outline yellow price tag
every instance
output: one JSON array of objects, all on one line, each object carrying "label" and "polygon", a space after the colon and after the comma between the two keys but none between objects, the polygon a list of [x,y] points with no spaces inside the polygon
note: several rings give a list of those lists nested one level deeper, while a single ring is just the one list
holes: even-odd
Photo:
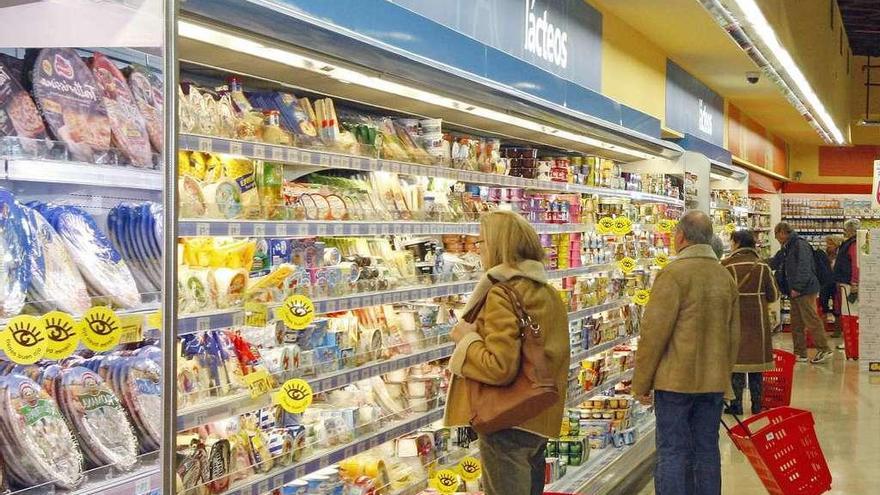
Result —
[{"label": "yellow price tag", "polygon": [[632,228],[632,223],[630,219],[626,217],[619,217],[614,220],[614,223],[612,229],[613,233],[617,235],[625,235],[631,232]]},{"label": "yellow price tag", "polygon": [[633,302],[639,305],[643,306],[647,304],[650,298],[650,290],[644,289],[640,289],[635,292],[633,298]]},{"label": "yellow price tag", "polygon": [[263,303],[251,302],[247,302],[245,305],[245,310],[246,314],[245,325],[253,327],[265,327],[268,322],[269,312],[267,305]]},{"label": "yellow price tag", "polygon": [[624,274],[628,274],[634,270],[636,266],[636,261],[629,257],[625,257],[616,263],[620,269]]},{"label": "yellow price tag", "polygon": [[880,372],[880,362],[870,362],[869,365],[869,372]]},{"label": "yellow price tag", "polygon": [[120,316],[121,330],[120,343],[130,343],[143,341],[143,327],[144,319],[142,315],[125,315]]},{"label": "yellow price tag", "polygon": [[315,310],[313,302],[307,296],[297,294],[287,298],[282,305],[276,312],[277,317],[283,321],[287,327],[296,330],[301,330],[305,328],[314,320],[315,314]]},{"label": "yellow price tag", "polygon": [[599,219],[596,230],[600,234],[609,234],[613,232],[614,223],[614,219],[606,216]]},{"label": "yellow price tag", "polygon": [[457,467],[460,475],[466,481],[473,481],[477,479],[481,476],[481,464],[479,460],[471,456],[467,456],[460,461]]},{"label": "yellow price tag", "polygon": [[98,352],[103,352],[111,349],[119,344],[122,334],[122,323],[119,317],[113,310],[108,307],[102,306],[97,306],[89,309],[82,318],[81,339],[88,349]]},{"label": "yellow price tag", "polygon": [[44,357],[48,342],[45,325],[41,318],[29,315],[20,315],[10,319],[0,338],[4,351],[9,359],[17,364],[30,365]]},{"label": "yellow price tag", "polygon": [[669,262],[669,257],[665,254],[661,253],[656,255],[654,259],[654,263],[655,265],[660,267],[661,268],[665,267]]},{"label": "yellow price tag", "polygon": [[161,309],[156,312],[148,314],[146,318],[146,322],[147,328],[157,329],[161,330],[163,326],[163,321]]},{"label": "yellow price tag", "polygon": [[732,222],[727,224],[724,227],[724,232],[728,234],[730,234],[736,231],[736,224]]},{"label": "yellow price tag", "polygon": [[447,495],[455,493],[458,489],[460,482],[459,476],[455,471],[448,469],[444,469],[437,472],[431,482],[434,488],[442,494]]},{"label": "yellow price tag", "polygon": [[76,349],[80,341],[80,337],[81,327],[70,314],[59,311],[52,311],[45,314],[41,318],[46,329],[47,345],[44,357],[48,359],[60,360],[69,357]]},{"label": "yellow price tag", "polygon": [[301,379],[292,379],[285,382],[280,389],[275,395],[275,402],[280,405],[286,411],[290,413],[297,414],[303,413],[309,406],[312,402],[313,396],[312,390],[308,382]]},{"label": "yellow price tag", "polygon": [[656,225],[656,229],[658,232],[668,234],[672,232],[675,226],[675,221],[668,219],[661,219]]},{"label": "yellow price tag", "polygon": [[270,377],[269,373],[265,370],[258,370],[244,376],[244,380],[250,391],[252,399],[256,399],[267,393],[271,390]]}]

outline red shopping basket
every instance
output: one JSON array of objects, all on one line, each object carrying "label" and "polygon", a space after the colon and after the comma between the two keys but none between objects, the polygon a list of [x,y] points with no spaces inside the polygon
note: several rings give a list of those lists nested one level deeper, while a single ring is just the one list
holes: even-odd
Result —
[{"label": "red shopping basket", "polygon": [[796,356],[789,352],[777,349],[773,349],[774,361],[774,369],[763,372],[762,401],[761,400],[762,409],[767,410],[775,407],[788,406],[791,402],[791,398],[794,366],[796,361]]},{"label": "red shopping basket", "polygon": [[[832,478],[815,432],[813,418],[811,412],[788,407],[779,407],[751,417],[743,422],[736,417],[738,424],[731,428],[726,427],[730,437],[739,450],[745,454],[769,493],[773,495],[816,495],[830,491]],[[760,426],[755,423],[765,424]]]}]

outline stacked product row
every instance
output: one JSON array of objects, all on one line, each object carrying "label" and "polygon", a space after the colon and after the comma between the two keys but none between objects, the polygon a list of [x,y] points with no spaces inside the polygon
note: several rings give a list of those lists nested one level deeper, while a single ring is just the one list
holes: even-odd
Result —
[{"label": "stacked product row", "polygon": [[0,91],[5,100],[0,113],[0,138],[11,137],[0,142],[4,153],[25,153],[31,156],[106,164],[127,164],[143,168],[157,168],[159,164],[156,153],[160,153],[163,146],[163,84],[161,78],[148,68],[137,65],[118,67],[116,63],[100,52],[94,52],[84,61],[76,50],[68,48],[29,49],[24,60],[6,56],[0,57]]}]

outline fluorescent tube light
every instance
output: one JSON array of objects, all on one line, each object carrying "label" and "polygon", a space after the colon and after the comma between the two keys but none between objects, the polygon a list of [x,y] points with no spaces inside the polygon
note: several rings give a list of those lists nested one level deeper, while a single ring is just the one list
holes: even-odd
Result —
[{"label": "fluorescent tube light", "polygon": [[[781,86],[790,103],[806,117],[824,139],[839,145],[846,144],[847,140],[794,60],[782,44],[759,7],[754,0],[701,0],[702,4],[715,15],[716,19],[761,68],[768,72],[769,78]],[[737,19],[736,14],[724,5],[733,3],[744,19]],[[755,46],[750,36],[755,36],[763,47]],[[750,28],[748,34],[741,31],[745,24]],[[793,85],[798,94],[793,93],[789,83]]]},{"label": "fluorescent tube light", "polygon": [[507,124],[561,138],[578,143],[640,159],[653,159],[654,155],[612,144],[584,135],[552,127],[530,120],[458,100],[361,72],[297,54],[289,51],[273,47],[268,47],[258,42],[229,33],[182,20],[177,23],[179,36],[234,50],[249,55],[281,63],[289,66],[322,74],[344,83],[353,84],[478,116],[501,123]]}]

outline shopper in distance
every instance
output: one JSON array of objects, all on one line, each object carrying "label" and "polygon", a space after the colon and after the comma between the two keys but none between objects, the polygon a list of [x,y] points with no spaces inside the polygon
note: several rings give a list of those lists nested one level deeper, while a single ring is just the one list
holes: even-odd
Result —
[{"label": "shopper in distance", "polygon": [[732,397],[731,375],[739,349],[740,329],[737,285],[727,269],[720,264],[711,246],[713,231],[711,218],[701,211],[689,211],[681,219],[673,233],[678,257],[659,272],[653,286],[650,300],[644,312],[631,392],[644,404],[654,403],[656,418],[657,462],[654,475],[655,491],[658,495],[717,495],[721,493],[721,463],[719,449],[719,428],[724,396]]},{"label": "shopper in distance", "polygon": [[732,275],[736,283],[739,295],[740,325],[740,344],[732,378],[734,397],[725,412],[729,414],[743,415],[743,394],[747,380],[749,389],[752,415],[762,412],[761,402],[762,396],[763,372],[774,369],[774,360],[772,348],[772,328],[770,322],[768,305],[778,300],[779,293],[770,267],[762,262],[756,248],[755,234],[750,230],[739,230],[731,233],[732,253],[722,263]]},{"label": "shopper in distance", "polygon": [[[838,299],[838,287],[835,279],[832,275],[831,281],[821,287],[819,297],[820,306],[825,314],[829,315],[833,318],[834,332],[832,335],[833,339],[842,337],[842,331],[840,309],[840,302]],[[828,268],[829,268],[833,274],[836,263],[836,257],[843,239],[842,237],[834,235],[829,235],[825,237],[825,255]]]},{"label": "shopper in distance", "polygon": [[481,215],[478,244],[484,273],[464,309],[464,316],[450,333],[456,345],[450,360],[450,367],[454,375],[449,388],[445,420],[446,426],[472,426],[479,434],[483,479],[486,495],[539,495],[543,493],[545,474],[545,449],[548,438],[559,436],[564,411],[570,356],[567,310],[556,290],[548,284],[543,262],[545,254],[535,230],[521,215],[507,211],[495,211]]},{"label": "shopper in distance", "polygon": [[[846,357],[858,358],[858,351],[854,348],[858,341],[858,298],[859,276],[857,241],[857,233],[861,226],[860,219],[848,219],[844,224],[844,235],[845,239],[838,250],[834,266],[833,276],[840,295],[834,300],[839,307],[838,314],[841,321],[841,328],[844,335],[844,344],[839,345],[838,349],[846,349]],[[850,344],[850,348],[845,347]]]},{"label": "shopper in distance", "polygon": [[826,272],[811,245],[799,236],[788,222],[779,222],[774,229],[776,239],[782,247],[771,260],[771,266],[777,273],[777,280],[783,293],[788,295],[790,299],[791,329],[794,351],[799,362],[808,362],[805,330],[809,331],[818,351],[810,362],[816,364],[826,362],[833,356],[827,342],[824,323],[818,315],[817,297],[821,287],[820,275]]}]

